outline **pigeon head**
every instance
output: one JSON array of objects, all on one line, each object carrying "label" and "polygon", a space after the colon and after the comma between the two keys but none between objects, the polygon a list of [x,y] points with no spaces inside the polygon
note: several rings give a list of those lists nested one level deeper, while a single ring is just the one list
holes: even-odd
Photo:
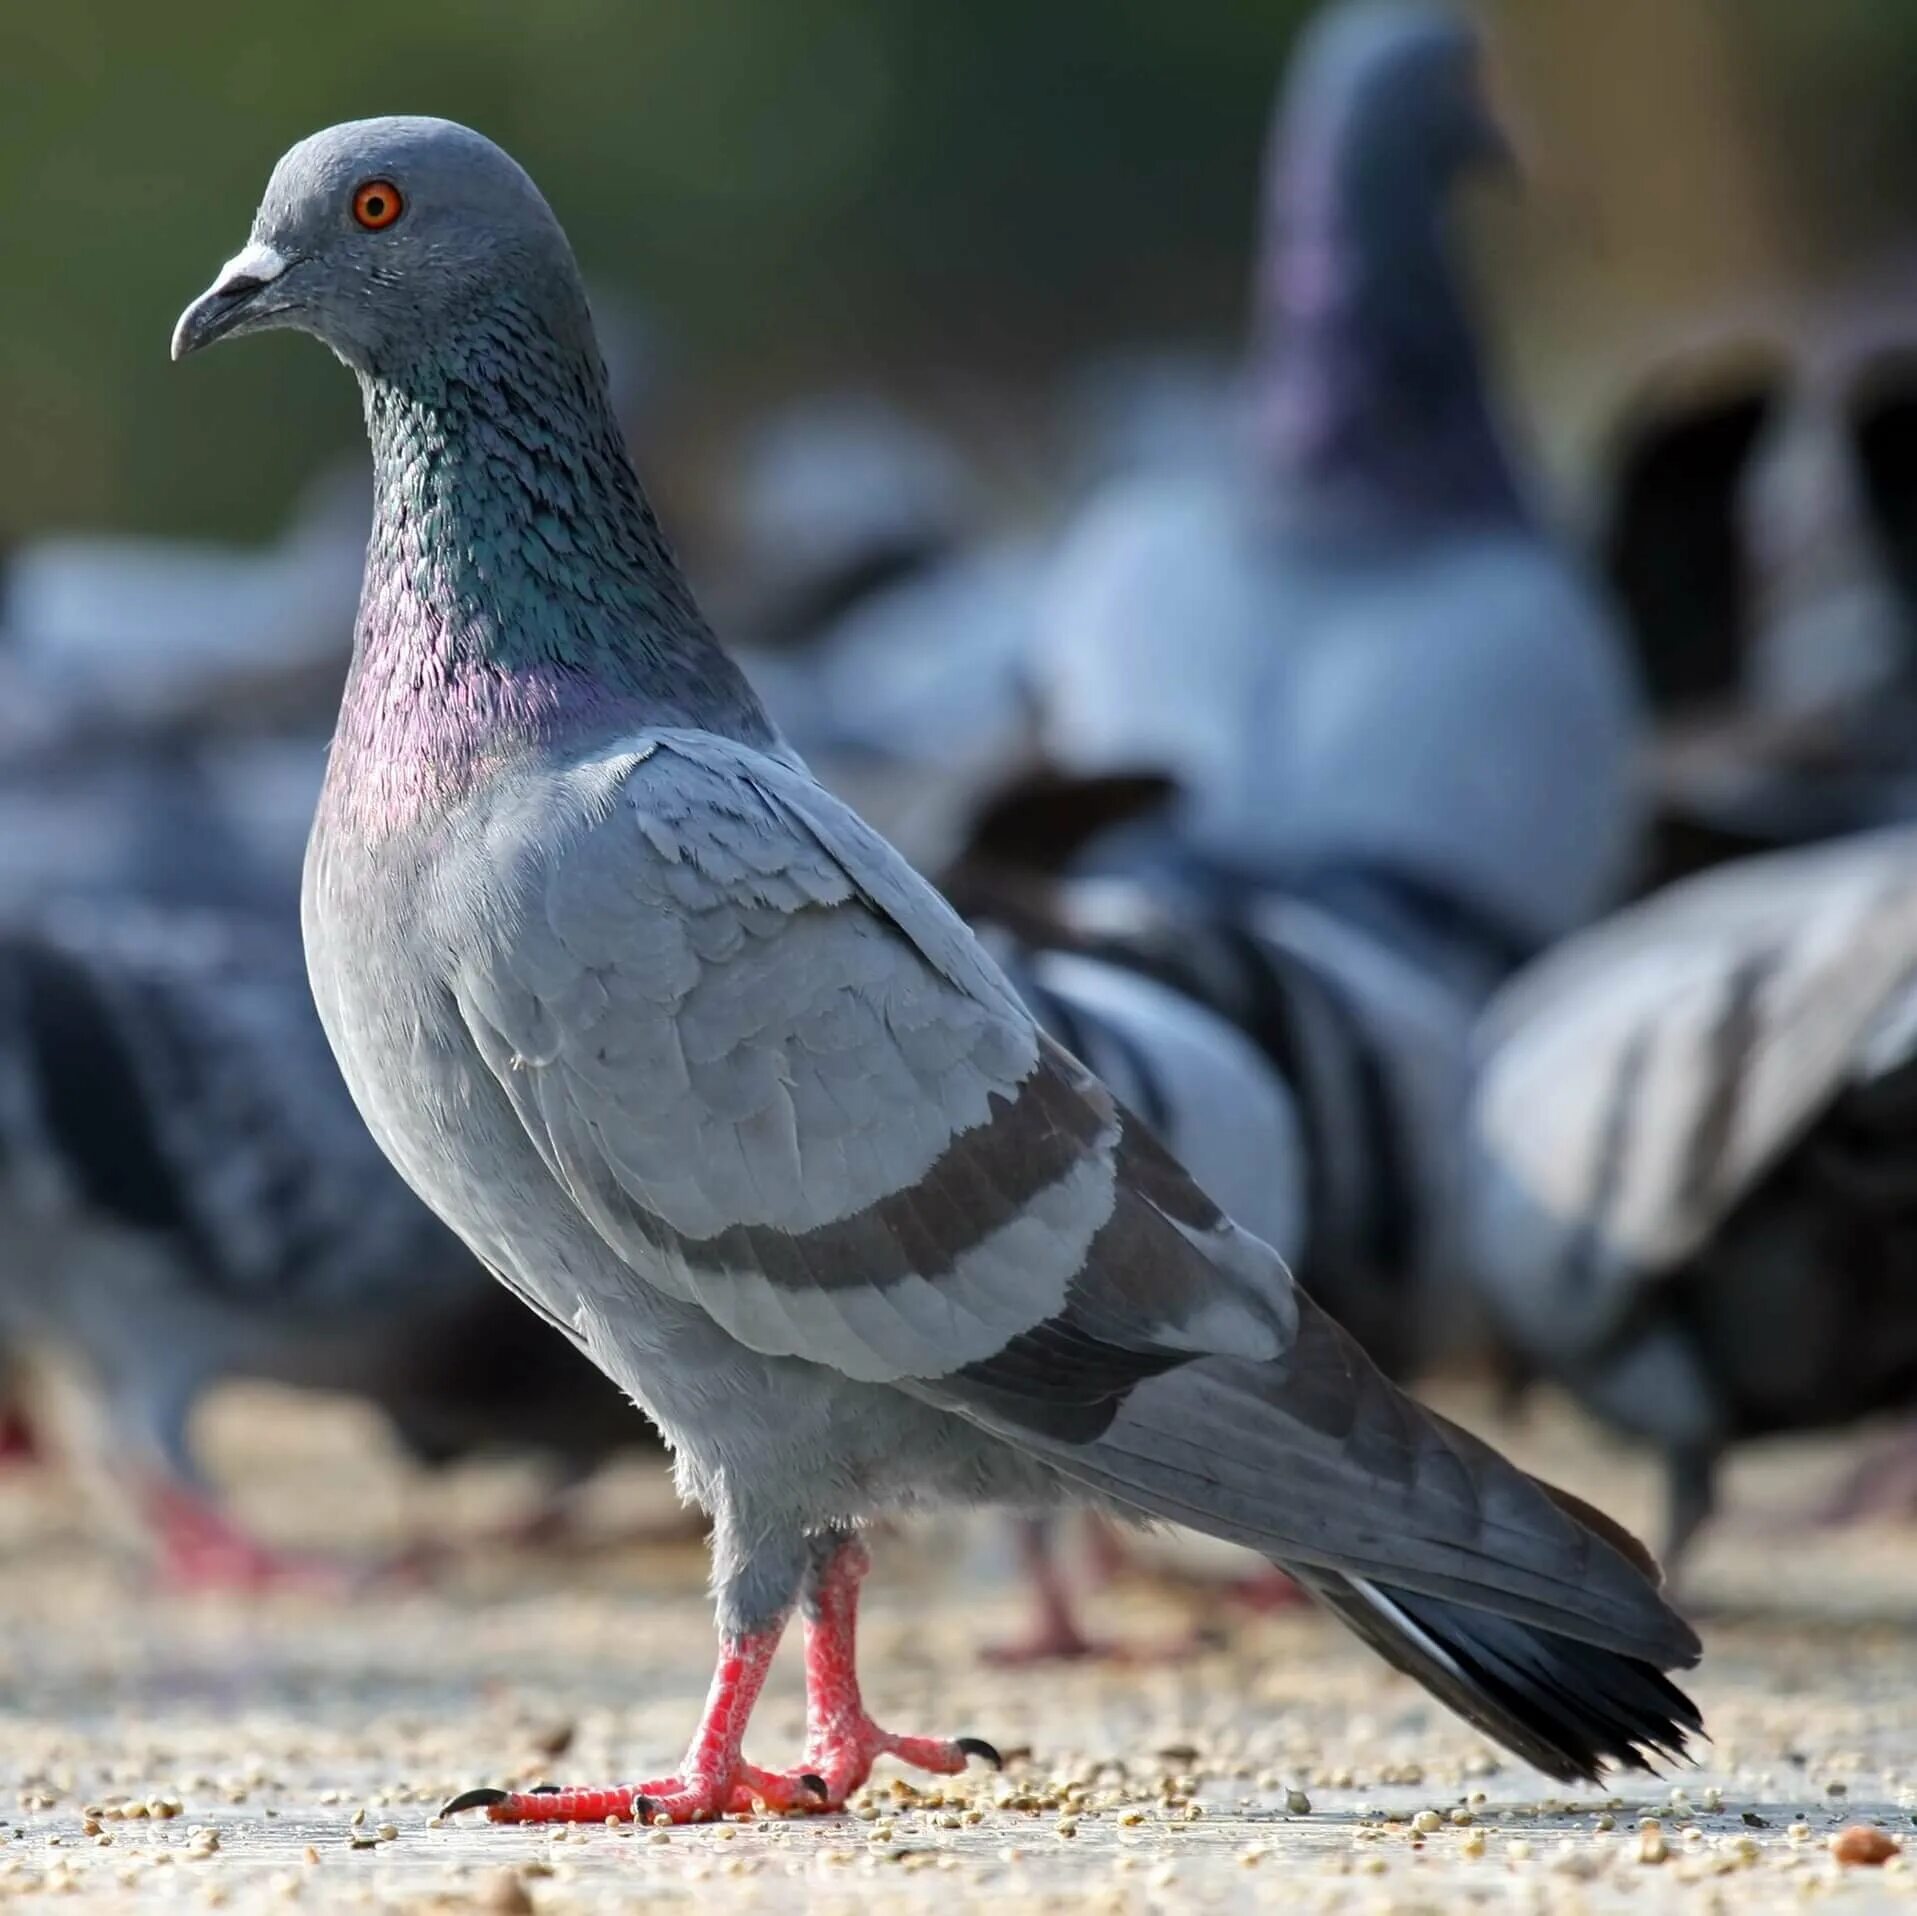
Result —
[{"label": "pigeon head", "polygon": [[510,749],[630,729],[635,722],[696,724],[763,743],[773,732],[735,664],[716,645],[643,493],[615,414],[580,275],[560,225],[525,171],[482,135],[442,120],[404,116],[336,125],[295,145],[274,168],[245,246],[176,324],[175,359],[223,338],[275,328],[303,330],[327,343],[358,376],[372,455],[375,501],[351,666],[328,788],[390,821],[482,774]]},{"label": "pigeon head", "polygon": [[1451,196],[1465,175],[1507,163],[1510,153],[1486,95],[1480,37],[1466,16],[1437,0],[1350,0],[1318,17],[1299,45],[1280,101],[1270,149],[1259,295],[1262,419],[1271,452],[1286,475],[1341,495],[1402,506],[1508,510],[1516,498],[1486,407],[1475,329],[1452,254],[1448,215]]},{"label": "pigeon head", "polygon": [[171,345],[175,360],[223,338],[281,327],[315,334],[359,372],[397,372],[411,356],[442,341],[508,289],[516,300],[537,299],[544,328],[565,343],[589,347],[591,334],[580,278],[566,236],[533,181],[512,158],[480,134],[451,122],[425,117],[386,117],[339,124],[299,142],[275,166],[245,245],[179,319]]},{"label": "pigeon head", "polygon": [[1353,0],[1322,15],[1298,46],[1285,94],[1280,166],[1327,167],[1345,194],[1360,201],[1372,191],[1440,201],[1462,173],[1509,159],[1509,148],[1485,90],[1481,39],[1468,18],[1441,0]]}]

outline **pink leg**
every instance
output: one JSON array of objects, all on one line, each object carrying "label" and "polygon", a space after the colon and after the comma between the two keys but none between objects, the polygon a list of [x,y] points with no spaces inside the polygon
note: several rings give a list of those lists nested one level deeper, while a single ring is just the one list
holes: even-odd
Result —
[{"label": "pink leg", "polygon": [[34,1464],[43,1460],[43,1453],[33,1426],[24,1413],[17,1409],[0,1410],[0,1465]]},{"label": "pink leg", "polygon": [[1102,1588],[1118,1582],[1131,1573],[1133,1568],[1133,1554],[1118,1524],[1095,1510],[1085,1516],[1087,1552],[1092,1580],[1095,1586]]},{"label": "pink leg", "polygon": [[1311,1600],[1302,1587],[1287,1573],[1274,1566],[1237,1579],[1225,1586],[1224,1595],[1229,1602],[1258,1614],[1269,1614],[1288,1609],[1311,1607]]},{"label": "pink leg", "polygon": [[1857,1464],[1835,1493],[1813,1512],[1812,1524],[1843,1525],[1866,1521],[1907,1521],[1917,1514],[1917,1427],[1911,1427],[1884,1442]]},{"label": "pink leg", "polygon": [[754,1806],[755,1795],[769,1808],[820,1807],[823,1794],[795,1783],[790,1791],[746,1786],[750,1773],[742,1758],[744,1732],[783,1632],[783,1623],[759,1634],[722,1640],[721,1653],[702,1716],[679,1772],[667,1779],[604,1788],[508,1792],[489,1788],[469,1791],[449,1802],[442,1813],[450,1816],[468,1808],[485,1807],[489,1820],[498,1823],[640,1821],[698,1822]]},{"label": "pink leg", "polygon": [[255,1591],[271,1587],[321,1589],[346,1586],[351,1577],[340,1567],[275,1549],[250,1536],[211,1501],[177,1484],[161,1481],[150,1488],[145,1502],[159,1549],[160,1577],[166,1585],[184,1592]]},{"label": "pink leg", "polygon": [[975,1753],[997,1763],[996,1751],[975,1739],[946,1740],[898,1736],[877,1728],[863,1708],[855,1670],[856,1591],[868,1565],[864,1545],[849,1539],[824,1560],[817,1574],[806,1617],[807,1737],[803,1762],[792,1772],[766,1771],[743,1761],[744,1732],[783,1631],[783,1623],[756,1635],[726,1639],[701,1721],[678,1775],[663,1780],[598,1789],[515,1792],[484,1788],[465,1792],[445,1805],[442,1815],[483,1807],[494,1822],[703,1821],[729,1812],[835,1810],[865,1781],[875,1757],[888,1753],[934,1773],[958,1774]]},{"label": "pink leg", "polygon": [[1009,1642],[986,1647],[985,1661],[1005,1668],[1045,1662],[1077,1660],[1109,1654],[1106,1648],[1084,1633],[1077,1620],[1073,1598],[1057,1556],[1054,1520],[1042,1517],[1019,1520],[1016,1531],[1020,1564],[1033,1597],[1033,1615],[1026,1632]]},{"label": "pink leg", "polygon": [[866,1781],[876,1757],[889,1754],[912,1766],[936,1774],[960,1774],[974,1754],[1000,1768],[1001,1760],[993,1747],[976,1738],[945,1739],[896,1734],[878,1727],[864,1708],[856,1667],[856,1630],[859,1587],[871,1564],[864,1542],[848,1535],[818,1570],[806,1615],[807,1733],[802,1769],[787,1781],[822,1780],[827,1806],[837,1808]]}]

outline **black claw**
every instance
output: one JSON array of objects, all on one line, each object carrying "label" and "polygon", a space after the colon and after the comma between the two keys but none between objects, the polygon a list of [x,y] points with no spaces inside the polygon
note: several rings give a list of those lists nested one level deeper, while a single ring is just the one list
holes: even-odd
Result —
[{"label": "black claw", "polygon": [[956,1740],[956,1749],[968,1758],[976,1757],[986,1762],[995,1770],[1003,1771],[1004,1759],[995,1746],[977,1737],[961,1737]]},{"label": "black claw", "polygon": [[632,1797],[629,1807],[629,1812],[633,1821],[638,1824],[650,1824],[652,1816],[656,1813],[651,1799],[643,1793],[638,1793]]},{"label": "black claw", "polygon": [[800,1775],[797,1779],[801,1786],[817,1797],[821,1803],[828,1801],[830,1793],[825,1780],[816,1773],[807,1772]]},{"label": "black claw", "polygon": [[447,1802],[438,1813],[443,1817],[451,1817],[468,1810],[492,1807],[507,1801],[510,1793],[503,1789],[492,1787],[479,1787],[464,1791]]}]

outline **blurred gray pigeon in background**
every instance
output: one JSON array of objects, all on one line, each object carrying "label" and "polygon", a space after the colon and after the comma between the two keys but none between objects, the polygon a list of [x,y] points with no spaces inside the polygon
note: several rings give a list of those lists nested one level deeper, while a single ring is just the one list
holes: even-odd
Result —
[{"label": "blurred gray pigeon in background", "polygon": [[[1258,336],[1243,394],[1247,431],[1207,469],[1152,473],[1107,490],[1067,540],[1043,608],[1036,680],[1058,811],[1129,774],[1169,779],[1179,800],[1093,837],[1076,866],[1150,890],[1156,973],[1244,1026],[1306,1107],[1304,1185],[1311,1288],[1391,1375],[1438,1360],[1465,1327],[1457,1229],[1472,1029],[1486,996],[1511,969],[1608,903],[1628,873],[1638,822],[1630,784],[1639,713],[1624,647],[1597,597],[1533,515],[1496,428],[1465,290],[1448,246],[1448,204],[1461,176],[1498,162],[1502,143],[1478,84],[1478,38],[1443,5],[1360,2],[1326,11],[1301,38],[1281,93],[1269,156]],[[1028,838],[1061,836],[1032,804],[1024,810]]]},{"label": "blurred gray pigeon in background", "polygon": [[1917,341],[1909,331],[1907,299],[1888,302],[1853,293],[1828,295],[1811,312],[1773,322],[1782,344],[1745,335],[1697,342],[1654,367],[1615,429],[1600,549],[1640,657],[1662,730],[1649,781],[1656,815],[1641,878],[1647,890],[1723,860],[1917,818]]},{"label": "blurred gray pigeon in background", "polygon": [[64,707],[74,725],[122,729],[177,724],[250,697],[328,697],[340,681],[364,552],[371,497],[361,470],[331,471],[298,503],[280,539],[259,548],[226,547],[135,535],[74,534],[31,541],[11,553],[0,598],[0,641]]},{"label": "blurred gray pigeon in background", "polygon": [[[1089,1072],[1039,1033],[1001,973],[932,887],[804,770],[706,626],[663,540],[614,425],[572,250],[533,182],[490,141],[442,120],[396,117],[337,126],[296,145],[274,169],[247,244],[177,322],[174,355],[271,326],[314,331],[358,374],[378,496],[354,658],[306,872],[306,941],[319,1009],[363,1114],[401,1170],[514,1292],[630,1389],[669,1437],[685,1490],[712,1513],[720,1659],[705,1714],[676,1776],[606,1789],[462,1794],[497,1820],[703,1819],[733,1810],[838,1807],[884,1752],[950,1774],[986,1745],[880,1731],[859,1698],[854,1638],[864,1522],[905,1506],[1081,1502],[1188,1522],[1281,1559],[1350,1627],[1490,1735],[1562,1777],[1681,1750],[1698,1714],[1662,1673],[1699,1655],[1641,1546],[1608,1520],[1402,1397],[1293,1282],[1274,1251],[1230,1223]],[[806,1610],[810,1741],[796,1770],[759,1770],[741,1753],[747,1722],[790,1614]]]},{"label": "blurred gray pigeon in background", "polygon": [[1241,368],[1215,352],[1167,347],[1130,349],[1101,355],[1072,373],[1063,396],[1063,432],[1067,457],[1066,484],[1078,491],[1147,473],[1218,471],[1235,454],[1244,410]]},{"label": "blurred gray pigeon in background", "polygon": [[947,436],[876,394],[843,394],[790,404],[761,425],[744,446],[733,486],[732,564],[752,584],[752,601],[738,607],[742,664],[784,734],[813,760],[864,758],[926,769],[993,762],[1023,737],[1029,710],[1023,681],[1042,554],[1036,539],[986,537],[985,485],[969,459]]},{"label": "blurred gray pigeon in background", "polygon": [[1096,499],[1064,548],[1044,606],[1035,675],[1049,754],[1070,771],[1167,773],[1185,794],[1169,826],[1134,849],[1215,892],[1277,885],[1315,893],[1446,952],[1467,945],[1500,965],[1538,950],[1605,904],[1625,873],[1636,829],[1627,776],[1638,711],[1622,643],[1593,591],[1531,511],[1495,424],[1465,290],[1448,242],[1447,201],[1460,175],[1496,161],[1500,139],[1477,87],[1478,39],[1460,15],[1425,0],[1356,0],[1314,20],[1292,59],[1272,143],[1251,399],[1256,449],[1235,473],[1147,477]]},{"label": "blurred gray pigeon in background", "polygon": [[248,918],[100,903],[69,905],[0,933],[0,1338],[9,1354],[45,1360],[74,1375],[101,1410],[112,1476],[131,1488],[153,1529],[165,1574],[183,1584],[264,1582],[300,1569],[239,1531],[196,1463],[188,1436],[193,1409],[214,1384],[241,1377],[351,1394],[379,1408],[412,1454],[434,1464],[497,1445],[542,1453],[573,1479],[632,1443],[640,1430],[625,1400],[562,1340],[527,1336],[524,1315],[390,1170],[353,1108],[317,1020],[295,946]]},{"label": "blurred gray pigeon in background", "polygon": [[1677,885],[1568,941],[1509,986],[1487,1015],[1475,1119],[1475,1259],[1503,1330],[1525,1356],[1606,1419],[1663,1450],[1671,1478],[1668,1553],[1672,1566],[1712,1508],[1714,1465],[1731,1443],[1768,1433],[1822,1427],[1917,1402],[1917,1303],[1909,1279],[1917,1244],[1917,827],[1732,864]]}]

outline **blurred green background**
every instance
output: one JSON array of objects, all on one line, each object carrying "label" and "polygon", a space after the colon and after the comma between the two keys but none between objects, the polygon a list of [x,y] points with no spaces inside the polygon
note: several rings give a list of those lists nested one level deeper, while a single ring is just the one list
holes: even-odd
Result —
[{"label": "blurred green background", "polygon": [[[338,118],[395,110],[448,113],[497,136],[528,165],[562,213],[595,286],[640,298],[672,342],[673,401],[658,457],[692,460],[765,398],[818,379],[879,382],[939,403],[989,390],[1010,418],[1077,353],[1127,342],[1235,337],[1266,109],[1302,0],[427,0],[262,6],[257,0],[72,0],[0,7],[0,436],[0,537],[77,524],[252,535],[276,522],[299,482],[359,433],[350,388],[319,353],[257,343],[208,376],[165,360],[172,318],[241,240],[271,162],[295,137]],[[1524,206],[1487,212],[1483,251],[1511,364],[1556,424],[1591,409],[1609,368],[1661,325],[1825,274],[1900,237],[1917,175],[1917,5],[1911,0],[1510,0],[1490,7],[1501,80],[1537,169]]]}]

